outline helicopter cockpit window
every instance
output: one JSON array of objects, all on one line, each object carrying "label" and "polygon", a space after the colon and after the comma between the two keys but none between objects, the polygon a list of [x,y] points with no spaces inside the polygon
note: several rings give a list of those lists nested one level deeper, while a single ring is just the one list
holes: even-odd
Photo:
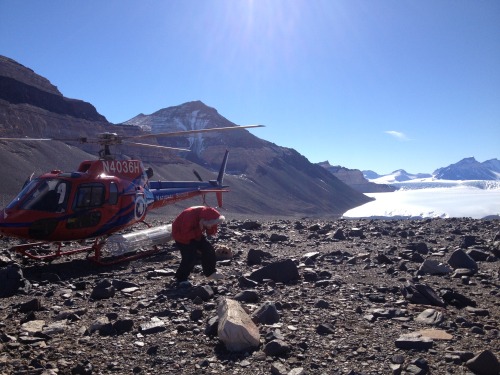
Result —
[{"label": "helicopter cockpit window", "polygon": [[111,204],[113,205],[117,203],[118,199],[118,188],[115,182],[111,182],[110,184],[109,199],[109,204]]},{"label": "helicopter cockpit window", "polygon": [[36,179],[27,185],[19,195],[19,199],[22,199],[22,196],[26,195],[27,196],[20,208],[22,209],[61,213],[66,211],[68,198],[68,192],[70,191],[69,182],[57,179]]},{"label": "helicopter cockpit window", "polygon": [[35,179],[30,181],[26,184],[25,185],[21,191],[5,208],[10,209],[14,207],[25,197],[27,193],[31,191],[40,181],[39,179]]},{"label": "helicopter cockpit window", "polygon": [[75,208],[78,209],[90,208],[97,207],[102,205],[104,201],[104,194],[105,190],[104,185],[100,184],[89,184],[80,186],[77,192]]}]

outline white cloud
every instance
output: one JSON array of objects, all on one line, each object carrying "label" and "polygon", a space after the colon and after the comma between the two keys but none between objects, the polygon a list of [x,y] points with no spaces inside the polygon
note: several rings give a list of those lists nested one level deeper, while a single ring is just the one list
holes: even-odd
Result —
[{"label": "white cloud", "polygon": [[391,130],[389,131],[385,131],[385,133],[390,135],[400,140],[406,140],[410,139],[403,133],[398,131]]}]

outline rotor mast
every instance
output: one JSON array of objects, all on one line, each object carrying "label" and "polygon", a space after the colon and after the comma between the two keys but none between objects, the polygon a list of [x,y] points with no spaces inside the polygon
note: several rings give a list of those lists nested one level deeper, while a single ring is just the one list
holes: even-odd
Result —
[{"label": "rotor mast", "polygon": [[122,143],[121,138],[115,133],[106,132],[98,135],[98,144],[103,147],[99,152],[99,157],[104,160],[113,160],[114,158],[111,153],[110,148],[111,145],[118,145]]}]

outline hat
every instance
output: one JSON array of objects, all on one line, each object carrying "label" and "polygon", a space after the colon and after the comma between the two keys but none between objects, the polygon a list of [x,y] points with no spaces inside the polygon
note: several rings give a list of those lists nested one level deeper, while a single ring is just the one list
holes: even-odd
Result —
[{"label": "hat", "polygon": [[211,227],[215,225],[221,224],[225,219],[225,217],[219,213],[216,209],[209,207],[207,207],[201,212],[200,217],[200,224],[201,224],[205,227]]},{"label": "hat", "polygon": [[221,224],[223,221],[224,223],[225,217],[221,215],[220,216],[214,219],[210,220],[204,219],[200,219],[200,223],[205,227],[211,227],[215,225]]}]

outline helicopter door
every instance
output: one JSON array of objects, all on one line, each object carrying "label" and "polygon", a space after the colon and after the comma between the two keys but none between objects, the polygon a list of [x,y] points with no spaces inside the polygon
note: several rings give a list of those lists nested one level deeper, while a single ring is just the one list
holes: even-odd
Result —
[{"label": "helicopter door", "polygon": [[77,229],[91,227],[98,225],[100,223],[102,216],[101,208],[104,202],[105,192],[105,186],[101,183],[94,183],[90,184],[83,184],[78,187],[73,204],[73,206],[76,216],[68,220],[67,225],[67,229]]},{"label": "helicopter door", "polygon": [[119,213],[120,209],[119,200],[120,196],[118,184],[114,181],[110,181],[106,188],[108,190],[108,194],[106,199],[102,207],[102,212],[104,219],[105,217],[107,222],[110,218],[114,218]]},{"label": "helicopter door", "polygon": [[119,194],[118,192],[118,188],[116,183],[112,181],[113,182],[110,182],[109,190],[109,194],[108,203],[111,205],[116,205],[118,201]]}]

